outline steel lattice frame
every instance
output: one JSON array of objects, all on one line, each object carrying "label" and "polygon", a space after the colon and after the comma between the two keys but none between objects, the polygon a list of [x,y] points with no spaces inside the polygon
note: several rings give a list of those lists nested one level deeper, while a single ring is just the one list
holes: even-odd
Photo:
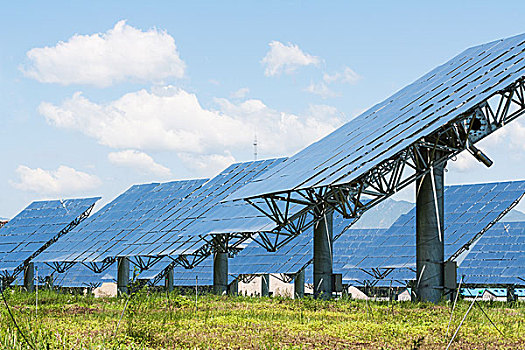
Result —
[{"label": "steel lattice frame", "polygon": [[65,227],[55,236],[49,240],[45,243],[38,249],[13,270],[13,273],[9,274],[5,271],[5,275],[0,278],[4,279],[7,283],[7,285],[11,284],[16,278],[16,276],[24,271],[27,265],[37,256],[51,245],[59,240],[58,239],[69,232],[89,216],[95,204],[92,204],[90,207],[72,221]]}]

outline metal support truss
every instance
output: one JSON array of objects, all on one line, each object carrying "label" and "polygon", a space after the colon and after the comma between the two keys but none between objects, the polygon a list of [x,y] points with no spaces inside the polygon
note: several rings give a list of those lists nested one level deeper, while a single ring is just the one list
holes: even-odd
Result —
[{"label": "metal support truss", "polygon": [[[24,271],[27,265],[30,264],[33,259],[54,243],[58,241],[58,239],[69,232],[89,216],[95,204],[92,204],[87,210],[82,213],[72,221],[65,227],[56,235],[45,243],[28,257],[24,262],[15,268],[11,274],[6,273],[2,278],[9,282],[6,284],[11,284],[16,278],[16,276]],[[48,265],[52,267],[52,265]]]},{"label": "metal support truss", "polygon": [[[276,223],[276,231],[283,230],[292,234],[298,234],[304,229],[305,213],[312,213],[324,205],[330,206],[346,218],[356,218],[367,210],[410,184],[427,173],[434,167],[456,157],[461,151],[468,150],[474,154],[472,145],[525,113],[525,79],[521,78],[506,88],[499,91],[427,136],[423,137],[390,158],[381,162],[358,178],[346,184],[294,190],[286,192],[261,195],[260,200],[244,199]],[[300,205],[301,209],[292,215],[288,209],[291,204]],[[280,210],[276,203],[285,202],[285,210]]]}]

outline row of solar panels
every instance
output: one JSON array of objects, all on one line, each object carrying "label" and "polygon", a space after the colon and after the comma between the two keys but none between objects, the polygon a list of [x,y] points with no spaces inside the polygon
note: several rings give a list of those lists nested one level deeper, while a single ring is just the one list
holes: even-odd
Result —
[{"label": "row of solar panels", "polygon": [[[202,180],[180,181],[158,184],[135,185],[68,233],[34,259],[40,269],[40,276],[49,275],[53,271],[44,263],[70,261],[77,262],[76,266],[62,274],[54,273],[55,280],[65,286],[90,285],[101,281],[101,275],[114,280],[115,267],[111,265],[105,274],[96,274],[81,264],[119,255],[124,251],[132,258],[131,245],[150,252],[175,242],[184,246],[191,241],[193,245],[205,244],[205,233],[225,231],[236,232],[227,225],[233,221],[235,229],[248,222],[242,229],[249,230],[254,220],[269,226],[268,219],[248,205],[240,203],[221,202],[229,188],[237,188],[240,182],[231,179],[248,179],[255,168],[265,170],[283,160],[267,160],[233,165],[210,181]],[[475,241],[479,233],[489,228],[519,200],[525,191],[525,182],[506,182],[490,184],[451,186],[445,189],[445,217],[446,257],[450,256],[469,243],[473,246],[468,255],[461,257],[460,274],[466,273],[471,283],[498,283],[523,284],[523,239],[521,223],[509,223],[502,229],[499,224]],[[346,229],[352,222],[337,215],[334,219],[334,272],[343,274],[345,281],[350,284],[403,284],[414,278],[415,250],[414,233],[415,209],[400,217],[389,229]],[[25,261],[39,245],[50,238],[50,232],[56,232],[84,213],[97,199],[35,202],[0,230],[2,259],[0,270],[6,274]],[[270,273],[294,274],[307,267],[312,257],[312,231],[300,235],[275,253],[269,253],[254,241],[248,241],[243,249],[230,263],[230,274],[232,279],[239,275]],[[184,285],[198,277],[202,284],[212,284],[212,257],[190,270],[175,266],[175,284]],[[152,279],[172,261],[169,256],[176,256],[177,251],[170,250],[161,261],[141,273],[140,278]],[[501,238],[502,231],[508,234],[507,241]],[[26,225],[27,218],[33,220],[33,225]],[[493,243],[505,241],[507,245]]]}]

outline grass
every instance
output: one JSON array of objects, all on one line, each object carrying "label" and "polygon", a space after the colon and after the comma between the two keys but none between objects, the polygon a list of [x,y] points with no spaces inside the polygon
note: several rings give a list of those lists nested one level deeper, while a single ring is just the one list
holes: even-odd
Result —
[{"label": "grass", "polygon": [[[127,298],[97,299],[91,296],[52,291],[39,291],[38,316],[35,307],[35,294],[9,290],[5,291],[6,298],[21,329],[36,349],[287,349],[444,349],[469,306],[470,301],[459,301],[449,335],[446,334],[451,308],[447,303],[436,305],[405,302],[370,302],[345,299],[324,301],[307,298],[300,300],[277,298],[199,296],[196,308],[194,295],[156,293],[143,289],[130,299],[117,332],[115,332]],[[454,341],[452,349],[514,349],[525,348],[525,303],[482,302],[483,309],[502,332],[502,337],[478,308],[473,308]],[[4,305],[0,315],[0,349],[30,349],[15,328]]]}]

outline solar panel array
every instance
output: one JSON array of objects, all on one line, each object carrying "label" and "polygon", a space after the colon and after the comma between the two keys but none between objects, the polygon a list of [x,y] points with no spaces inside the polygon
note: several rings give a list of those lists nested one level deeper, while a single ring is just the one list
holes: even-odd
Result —
[{"label": "solar panel array", "polygon": [[12,274],[16,268],[22,265],[40,249],[63,232],[71,223],[78,219],[92,207],[99,198],[92,198],[74,199],[43,201],[36,201],[32,203],[0,229],[0,269],[1,273],[8,276]]},{"label": "solar panel array", "polygon": [[470,250],[458,268],[458,276],[464,276],[464,282],[470,284],[510,284],[525,285],[525,222],[503,222],[495,225],[480,238]]},{"label": "solar panel array", "polygon": [[[333,269],[334,273],[342,273],[344,282],[355,285],[371,282],[390,286],[404,285],[407,281],[415,278],[415,208],[408,213],[400,216],[389,229],[350,229],[343,231],[351,221],[334,214],[334,236],[341,235],[334,241]],[[445,187],[445,257],[450,257],[485,228],[493,223],[525,194],[525,181],[483,184],[450,186]],[[277,252],[269,253],[254,244],[250,244],[230,262],[230,273],[235,275],[244,274],[282,273],[295,274],[313,258],[313,238],[311,232],[305,232]],[[307,269],[306,280],[311,283],[311,270]]]},{"label": "solar panel array", "polygon": [[[456,252],[483,230],[495,222],[517,201],[525,194],[525,181],[511,182],[450,186],[445,187],[444,230],[446,259]],[[356,275],[361,277],[363,272],[359,272],[354,269],[370,271],[374,269],[400,269],[388,277],[386,284],[390,280],[407,280],[414,279],[416,249],[415,238],[415,209],[402,216],[387,230],[380,234],[375,235],[369,245],[356,249],[350,250],[344,270],[349,270],[344,274],[347,279],[355,280]],[[358,235],[362,233],[350,230],[340,238],[344,240],[351,235]],[[340,244],[339,240],[334,246]]]},{"label": "solar panel array", "polygon": [[233,199],[256,197],[265,194],[283,192],[322,186],[335,186],[353,181],[382,162],[392,157],[416,141],[438,129],[469,109],[487,99],[495,92],[508,86],[525,75],[525,33],[517,36],[488,43],[470,48],[425,75],[388,98],[347,123],[326,137],[304,149],[276,168],[260,177],[230,197]]},{"label": "solar panel array", "polygon": [[156,223],[145,228],[145,241],[130,242],[120,254],[130,256],[175,256],[183,254],[191,254],[207,243],[202,237],[214,233],[251,232],[270,231],[276,225],[269,219],[249,204],[240,202],[236,203],[221,203],[227,196],[250,181],[258,175],[281,163],[285,159],[271,159],[269,160],[240,163],[231,166],[212,179],[177,205],[162,213]]},{"label": "solar panel array", "polygon": [[85,221],[75,229],[48,249],[35,260],[39,262],[78,262],[95,260],[100,257],[116,257],[123,249],[123,245],[130,240],[139,240],[143,234],[142,229],[158,219],[162,212],[173,206],[201,186],[207,180],[196,180],[174,181],[161,184],[157,183],[134,185]]}]

